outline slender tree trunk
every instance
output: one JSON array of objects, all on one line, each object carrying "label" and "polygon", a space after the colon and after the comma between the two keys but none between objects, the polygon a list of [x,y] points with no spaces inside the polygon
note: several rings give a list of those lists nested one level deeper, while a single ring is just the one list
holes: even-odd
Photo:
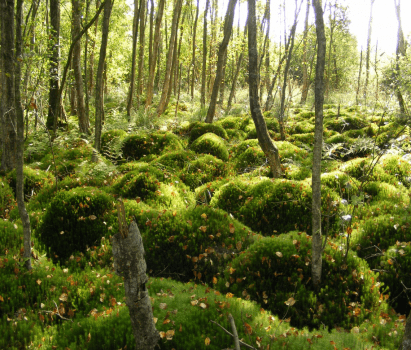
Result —
[{"label": "slender tree trunk", "polygon": [[372,15],[373,9],[373,5],[375,1],[376,0],[370,0],[370,16],[368,26],[367,44],[366,55],[366,75],[364,89],[364,100],[366,105],[367,101],[367,93],[369,77],[370,64],[371,44],[372,27],[373,13]]},{"label": "slender tree trunk", "polygon": [[159,51],[161,23],[164,9],[165,0],[160,0],[159,5],[158,3],[158,8],[155,21],[155,28],[154,35],[153,50],[152,61],[150,65],[146,101],[146,110],[150,106],[152,102],[154,83],[154,75]]},{"label": "slender tree trunk", "polygon": [[[94,86],[94,58],[96,42],[96,38],[98,30],[98,17],[95,22],[94,33],[94,37],[92,41],[91,50],[89,61],[89,84],[88,88],[89,94],[92,94]],[[98,10],[101,4],[101,0],[96,0],[96,10]]]},{"label": "slender tree trunk", "polygon": [[332,77],[331,70],[331,55],[332,49],[334,42],[334,36],[333,36],[336,24],[336,11],[334,8],[333,19],[332,16],[332,11],[331,13],[332,8],[331,4],[329,4],[329,8],[330,14],[329,13],[330,31],[330,39],[328,55],[327,70],[326,69],[327,75],[326,92],[326,98],[328,101],[331,82],[331,75]]},{"label": "slender tree trunk", "polygon": [[407,318],[406,323],[403,339],[402,343],[399,348],[399,350],[411,350],[411,311]]},{"label": "slender tree trunk", "polygon": [[204,13],[203,34],[203,49],[202,70],[201,91],[201,108],[205,108],[205,93],[206,81],[207,49],[207,15],[209,7],[210,0],[206,0],[206,4]]},{"label": "slender tree trunk", "polygon": [[[148,67],[148,73],[149,75],[151,70],[151,66],[154,62],[153,61],[153,46],[154,26],[154,15],[155,11],[154,6],[154,0],[150,0],[150,19],[149,38],[149,43],[148,47],[149,47]],[[147,99],[147,91],[146,93],[146,101]],[[147,81],[147,87],[148,85],[148,79]]]},{"label": "slender tree trunk", "polygon": [[218,103],[219,104],[221,108],[222,107],[224,99],[225,91],[225,85],[226,87],[225,80],[226,73],[227,57],[227,52],[226,50],[223,61],[223,66],[221,76],[220,91],[220,95]]},{"label": "slender tree trunk", "polygon": [[400,58],[406,56],[406,50],[405,41],[402,28],[401,19],[401,15],[400,0],[394,0],[394,1],[398,23],[397,45],[396,52],[396,60],[395,83],[395,90],[397,97],[400,109],[401,114],[405,114],[406,108],[404,100],[399,86],[399,82],[401,74],[400,73]]},{"label": "slender tree trunk", "polygon": [[302,71],[303,75],[302,79],[303,79],[302,93],[301,97],[300,104],[305,104],[307,99],[309,87],[308,68],[307,49],[308,35],[308,31],[309,29],[308,24],[310,8],[311,4],[310,5],[310,0],[307,0],[306,14],[305,19],[304,29],[303,40],[303,62]]},{"label": "slender tree trunk", "polygon": [[16,144],[16,118],[14,100],[15,100],[14,79],[14,60],[13,56],[15,47],[14,36],[14,0],[6,0],[1,1],[2,23],[2,29],[1,58],[3,66],[2,75],[2,107],[3,111],[2,116],[2,149],[1,170],[7,171],[16,168],[17,161]]},{"label": "slender tree trunk", "polygon": [[[265,31],[265,35],[263,45],[259,59],[259,63],[258,70],[259,76],[261,76],[261,65],[262,67],[264,61],[264,57],[269,55],[269,44],[270,22],[270,0],[267,0],[266,2],[264,14],[262,20],[261,29],[262,35],[264,30],[264,26],[266,26]],[[264,82],[264,80],[259,81],[260,89],[260,99],[262,98]],[[262,103],[261,100],[260,103]]]},{"label": "slender tree trunk", "polygon": [[312,277],[314,286],[317,290],[321,284],[322,262],[322,253],[323,249],[322,245],[321,218],[321,163],[323,135],[323,114],[324,92],[324,76],[326,49],[326,41],[322,8],[321,4],[321,0],[313,0],[313,5],[316,21],[316,29],[318,46],[317,51],[316,76],[315,81],[315,128],[313,158],[312,181],[312,262]]},{"label": "slender tree trunk", "polygon": [[194,86],[195,82],[196,62],[195,56],[196,50],[196,38],[197,28],[199,13],[199,0],[197,0],[196,12],[194,24],[193,33],[193,37],[192,56],[192,68],[191,87],[191,100],[193,100],[194,96]]},{"label": "slender tree trunk", "polygon": [[166,104],[167,100],[168,92],[170,88],[170,82],[172,70],[173,58],[174,51],[176,38],[178,29],[178,20],[181,10],[182,4],[182,0],[176,0],[174,9],[172,25],[171,30],[169,47],[167,56],[165,78],[161,97],[156,113],[159,116],[164,113],[167,106]]},{"label": "slender tree trunk", "polygon": [[379,81],[378,64],[378,41],[377,39],[375,53],[375,58],[374,67],[376,78],[376,84],[375,97],[376,101],[378,101],[379,95]]},{"label": "slender tree trunk", "polygon": [[101,145],[102,120],[104,112],[103,89],[103,79],[107,45],[108,40],[110,17],[113,4],[115,0],[105,0],[104,9],[104,14],[102,26],[102,35],[99,59],[96,80],[95,113],[95,152],[93,152],[92,161],[94,162],[98,162],[98,153],[100,153]]},{"label": "slender tree trunk", "polygon": [[31,270],[31,235],[30,218],[27,212],[24,201],[24,173],[23,175],[24,157],[23,153],[24,149],[24,117],[20,92],[21,71],[22,51],[22,28],[23,0],[17,0],[16,15],[16,41],[15,64],[15,102],[15,107],[17,122],[17,152],[16,171],[16,194],[18,205],[19,214],[23,224],[23,236],[24,250],[23,257],[25,260],[25,266],[27,270]]},{"label": "slender tree trunk", "polygon": [[[88,52],[89,34],[88,29],[85,34],[85,38],[84,59],[84,82],[85,104],[85,112],[87,120],[89,121],[89,100],[88,79]],[[90,5],[91,4],[91,0],[86,0],[86,9],[85,20],[86,24],[88,22]]]},{"label": "slender tree trunk", "polygon": [[363,56],[363,50],[361,47],[360,59],[359,68],[359,72],[357,84],[356,97],[356,105],[360,104],[359,103],[359,96],[361,85],[362,66]]},{"label": "slender tree trunk", "polygon": [[60,5],[59,0],[50,0],[50,9],[51,41],[50,39],[51,45],[50,49],[51,53],[50,60],[50,67],[49,98],[49,107],[46,125],[49,130],[54,129],[57,123],[57,118],[59,114],[60,102],[58,98],[59,90],[59,72],[60,50]]},{"label": "slender tree trunk", "polygon": [[[84,99],[83,84],[82,74],[81,67],[81,42],[79,39],[74,46],[73,52],[73,56],[72,61],[75,80],[75,89],[77,104],[77,113],[79,125],[79,129],[80,133],[89,134],[89,121],[86,115]],[[81,13],[82,1],[80,4],[80,0],[72,0],[72,41],[81,31]]]},{"label": "slender tree trunk", "polygon": [[256,23],[256,11],[255,13],[256,0],[248,0],[249,13],[248,16],[248,41],[249,63],[249,87],[250,109],[253,120],[256,127],[257,135],[260,145],[267,158],[274,178],[278,178],[281,177],[281,166],[278,149],[274,144],[269,136],[266,124],[261,111],[258,94],[258,89],[259,85],[258,78],[258,58],[256,34],[257,34]]},{"label": "slender tree trunk", "polygon": [[141,3],[145,0],[140,0],[140,7],[138,7],[138,0],[134,0],[134,9],[133,32],[133,39],[132,56],[132,60],[130,76],[130,84],[128,93],[127,106],[126,108],[127,116],[130,120],[131,110],[133,102],[133,98],[135,85],[136,61],[137,49],[138,27],[139,23],[139,17],[140,19],[139,12],[141,7]]},{"label": "slender tree trunk", "polygon": [[139,59],[138,66],[137,89],[137,107],[140,103],[140,96],[142,92],[142,81],[144,78],[144,61],[145,39],[145,20],[146,4],[146,0],[142,0],[140,4],[140,8],[139,12],[140,16],[139,22],[140,26],[139,41]]},{"label": "slender tree trunk", "polygon": [[224,37],[219,47],[218,56],[217,66],[216,71],[216,76],[214,82],[212,94],[210,100],[208,111],[205,122],[212,123],[214,117],[218,93],[220,86],[222,75],[224,60],[227,51],[227,47],[231,36],[233,24],[234,14],[236,4],[238,0],[230,0],[228,5],[227,12],[225,17],[224,30]]}]

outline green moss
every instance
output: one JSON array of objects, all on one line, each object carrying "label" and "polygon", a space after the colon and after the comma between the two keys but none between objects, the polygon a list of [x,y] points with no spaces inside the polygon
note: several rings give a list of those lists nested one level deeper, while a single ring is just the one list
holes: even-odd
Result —
[{"label": "green moss", "polygon": [[121,141],[125,138],[127,134],[124,130],[120,129],[113,129],[102,133],[101,138],[101,152],[104,156],[113,161],[117,161],[121,159],[120,148],[121,150]]},{"label": "green moss", "polygon": [[209,204],[209,203],[217,190],[222,186],[231,180],[228,178],[224,178],[218,180],[212,181],[204,184],[200,186],[195,189],[195,196],[197,203],[205,204]]},{"label": "green moss", "polygon": [[12,210],[16,207],[17,203],[12,189],[9,185],[7,181],[1,177],[0,178],[0,218],[5,219],[9,217],[11,209]]},{"label": "green moss", "polygon": [[183,148],[177,136],[169,132],[163,133],[158,132],[150,134],[128,135],[123,141],[122,147],[123,159],[130,161],[133,160],[138,160],[146,156],[152,156],[159,155],[168,151],[182,150]]},{"label": "green moss", "polygon": [[310,146],[313,145],[314,141],[314,133],[312,132],[308,133],[296,134],[294,134],[290,136],[290,140],[291,139],[295,141],[303,143]]},{"label": "green moss", "polygon": [[340,132],[361,129],[368,125],[367,124],[363,117],[362,118],[355,116],[342,116],[338,118],[334,117],[335,116],[331,116],[324,119],[324,127],[333,130]]},{"label": "green moss", "polygon": [[67,258],[76,251],[85,251],[87,247],[94,245],[104,236],[108,236],[109,228],[113,222],[114,218],[111,213],[113,206],[113,198],[109,195],[96,188],[88,187],[79,187],[67,191],[63,190],[58,192],[54,197],[48,206],[39,230],[41,240],[46,246],[50,248],[53,258],[63,259]]},{"label": "green moss", "polygon": [[214,124],[219,125],[225,129],[226,131],[229,129],[234,129],[244,131],[247,126],[252,123],[251,119],[248,117],[242,116],[236,117],[238,116],[227,116],[215,122]]},{"label": "green moss", "polygon": [[223,127],[215,123],[212,123],[196,122],[191,126],[190,137],[190,142],[192,142],[196,140],[201,136],[207,133],[212,133],[219,136],[224,139],[228,139],[228,135],[227,134]]},{"label": "green moss", "polygon": [[162,167],[165,167],[170,170],[174,171],[183,169],[186,165],[190,163],[196,156],[194,152],[185,150],[177,150],[179,151],[169,152],[159,157],[152,163]]},{"label": "green moss", "polygon": [[228,136],[228,140],[232,141],[235,140],[244,141],[242,140],[246,139],[247,135],[244,131],[240,130],[232,129],[227,129],[226,131]]},{"label": "green moss", "polygon": [[[249,296],[251,300],[256,300],[265,308],[276,314],[291,317],[291,325],[298,327],[304,326],[317,327],[324,325],[330,327],[337,325],[348,328],[359,324],[365,319],[371,317],[372,310],[379,307],[379,291],[376,285],[377,277],[369,268],[366,262],[350,253],[345,266],[341,268],[343,264],[342,255],[337,246],[333,244],[325,250],[323,257],[323,283],[318,291],[314,291],[311,281],[311,237],[303,233],[294,232],[275,237],[266,237],[259,239],[240,255],[226,268],[223,279],[219,279],[218,288],[224,292],[230,292],[237,296]],[[288,306],[287,301],[293,305]]]},{"label": "green moss", "polygon": [[191,149],[200,154],[210,154],[224,161],[228,161],[228,156],[229,156],[227,148],[223,139],[216,135],[212,133],[206,133],[194,141],[191,145]]},{"label": "green moss", "polygon": [[259,145],[254,147],[249,147],[240,154],[235,158],[235,169],[240,172],[248,172],[252,170],[257,167],[257,168],[263,166],[266,162],[266,156]]},{"label": "green moss", "polygon": [[396,155],[385,155],[380,159],[379,163],[385,172],[392,176],[395,176],[398,180],[401,183],[408,188],[411,186],[411,164],[406,160],[400,156]]},{"label": "green moss", "polygon": [[354,195],[359,195],[359,190],[360,184],[358,180],[354,178],[352,178],[348,175],[340,171],[335,171],[328,173],[323,173],[321,176],[321,182],[322,186],[327,186],[328,188],[333,190],[339,194],[341,198],[348,200]]}]

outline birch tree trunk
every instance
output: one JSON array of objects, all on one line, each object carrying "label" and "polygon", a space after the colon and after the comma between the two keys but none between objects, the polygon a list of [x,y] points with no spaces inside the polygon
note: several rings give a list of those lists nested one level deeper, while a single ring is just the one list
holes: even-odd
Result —
[{"label": "birch tree trunk", "polygon": [[24,149],[24,115],[21,101],[20,86],[21,78],[22,44],[22,28],[23,0],[17,0],[16,13],[16,41],[15,64],[15,85],[15,107],[17,123],[17,143],[16,147],[17,151],[16,174],[16,194],[18,205],[19,214],[23,224],[23,238],[24,250],[23,257],[25,261],[25,266],[27,270],[31,270],[31,233],[30,218],[27,212],[24,201],[24,176],[23,171],[24,161],[24,157],[23,153]]},{"label": "birch tree trunk", "polygon": [[194,24],[193,33],[193,37],[192,56],[192,62],[191,66],[192,70],[191,85],[191,100],[193,100],[194,96],[194,91],[195,75],[196,67],[195,63],[196,63],[195,57],[196,47],[196,37],[198,20],[199,12],[199,0],[197,0],[196,12]]},{"label": "birch tree trunk", "polygon": [[305,19],[304,29],[303,40],[303,64],[302,71],[303,75],[302,79],[303,79],[302,93],[301,97],[300,104],[305,104],[307,99],[309,87],[308,70],[307,50],[308,32],[308,24],[310,8],[311,4],[310,5],[310,0],[307,0],[306,14]]},{"label": "birch tree trunk", "polygon": [[236,4],[238,0],[230,0],[228,5],[227,12],[225,17],[224,30],[224,37],[220,45],[218,53],[218,58],[215,78],[209,106],[207,114],[205,121],[207,123],[212,123],[215,113],[217,99],[222,77],[223,66],[228,44],[231,36],[233,24],[234,14]]},{"label": "birch tree trunk", "polygon": [[400,72],[400,58],[406,55],[406,49],[404,36],[402,28],[401,19],[401,0],[394,0],[396,12],[398,23],[397,44],[396,53],[396,59],[395,82],[395,90],[400,109],[401,114],[405,114],[406,108],[404,100],[399,86],[399,80],[401,75]]},{"label": "birch tree trunk", "polygon": [[326,41],[321,0],[313,0],[313,5],[316,21],[316,30],[318,46],[317,47],[317,56],[315,86],[315,128],[313,158],[312,183],[312,273],[312,277],[314,286],[317,290],[321,284],[322,262],[322,250],[321,215],[321,163],[323,135],[323,114],[324,92],[324,76],[326,49]]},{"label": "birch tree trunk", "polygon": [[133,220],[128,229],[124,218],[120,228],[120,232],[113,236],[113,242],[112,246],[115,270],[118,275],[124,278],[124,283],[126,303],[128,307],[134,336],[136,343],[136,349],[141,350],[150,350],[155,348],[160,338],[159,334],[155,327],[150,298],[146,286],[148,279],[146,272],[146,262],[144,256],[144,248],[141,235],[137,225]]},{"label": "birch tree trunk", "polygon": [[256,11],[255,9],[256,5],[255,0],[248,0],[249,13],[248,16],[248,41],[249,63],[249,87],[250,109],[253,120],[256,127],[257,135],[260,145],[267,158],[274,178],[278,178],[281,177],[281,167],[278,149],[273,143],[268,133],[267,127],[261,111],[258,94],[259,83],[258,74],[258,58],[256,34],[257,33],[256,24]]},{"label": "birch tree trunk", "polygon": [[201,109],[205,107],[205,98],[206,76],[207,54],[207,15],[209,7],[210,0],[206,0],[206,4],[204,13],[203,34],[203,49],[202,70],[201,91],[201,97],[200,101],[201,105]]},{"label": "birch tree trunk", "polygon": [[140,96],[142,92],[142,81],[144,77],[144,61],[145,39],[145,20],[146,4],[146,0],[142,0],[140,6],[139,13],[140,17],[139,22],[140,26],[139,41],[139,58],[138,65],[137,88],[137,107],[140,103]]},{"label": "birch tree trunk", "polygon": [[366,104],[367,98],[367,93],[369,77],[370,63],[371,45],[372,25],[373,15],[372,17],[373,5],[375,1],[376,0],[371,0],[370,3],[370,16],[368,26],[367,44],[366,55],[366,75],[364,89],[364,98]]}]

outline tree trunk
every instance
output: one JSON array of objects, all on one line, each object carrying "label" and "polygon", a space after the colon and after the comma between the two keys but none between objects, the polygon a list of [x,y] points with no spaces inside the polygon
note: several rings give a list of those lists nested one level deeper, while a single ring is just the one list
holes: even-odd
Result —
[{"label": "tree trunk", "polygon": [[140,0],[140,7],[138,7],[138,0],[134,0],[134,9],[133,32],[133,42],[132,53],[130,78],[130,82],[128,94],[127,106],[126,108],[127,116],[130,120],[132,104],[133,104],[133,99],[135,83],[136,64],[137,46],[138,31],[139,17],[139,12],[141,7],[141,3],[145,0]]},{"label": "tree trunk", "polygon": [[212,123],[214,117],[218,93],[220,86],[222,75],[224,60],[227,51],[227,47],[231,36],[233,24],[234,14],[236,4],[238,0],[229,0],[227,11],[225,18],[224,29],[224,37],[219,47],[216,74],[209,106],[207,114],[205,121],[207,123]]},{"label": "tree trunk", "polygon": [[322,262],[322,253],[321,212],[321,163],[323,135],[323,114],[324,92],[324,76],[326,49],[326,41],[322,8],[321,4],[321,0],[313,0],[313,5],[316,21],[316,30],[318,46],[317,51],[316,76],[315,81],[315,128],[313,158],[312,183],[312,273],[312,277],[314,286],[317,290],[321,284]]},{"label": "tree trunk", "polygon": [[17,0],[16,15],[16,41],[15,64],[15,107],[17,122],[17,147],[16,176],[16,198],[17,198],[19,214],[23,224],[23,240],[24,250],[23,257],[25,261],[25,266],[27,270],[31,270],[31,233],[30,218],[27,212],[24,201],[24,176],[23,172],[24,160],[24,116],[22,107],[20,90],[21,72],[22,50],[22,28],[23,0]]},{"label": "tree trunk", "polygon": [[50,16],[51,34],[50,32],[51,39],[50,41],[51,45],[50,49],[51,53],[50,58],[50,65],[49,100],[49,107],[46,125],[49,130],[54,129],[57,122],[57,118],[59,114],[60,102],[58,97],[59,93],[59,72],[60,50],[60,7],[59,0],[50,0]]},{"label": "tree trunk", "polygon": [[159,51],[160,33],[161,24],[164,8],[165,0],[160,0],[159,5],[158,3],[158,8],[155,21],[155,28],[154,35],[153,50],[152,61],[150,64],[150,68],[148,82],[146,101],[146,110],[150,106],[152,102],[154,83],[154,75]]},{"label": "tree trunk", "polygon": [[357,84],[356,97],[356,105],[360,104],[359,103],[359,96],[361,85],[362,66],[363,56],[363,50],[361,47],[360,59],[359,68],[359,72]]},{"label": "tree trunk", "polygon": [[16,146],[16,117],[15,110],[14,69],[14,60],[13,56],[15,47],[14,36],[14,0],[5,0],[1,2],[2,21],[1,44],[2,75],[2,129],[2,147],[1,170],[7,171],[16,168],[17,161]]},{"label": "tree trunk", "polygon": [[370,0],[370,16],[368,26],[367,44],[366,57],[366,76],[364,88],[364,100],[366,105],[367,97],[367,93],[369,77],[370,64],[371,44],[372,27],[372,23],[373,17],[372,18],[373,5],[375,1],[376,0]]},{"label": "tree trunk", "polygon": [[309,87],[308,70],[307,50],[308,32],[308,24],[310,8],[310,0],[307,0],[306,14],[304,27],[303,42],[303,62],[302,71],[303,75],[302,79],[303,79],[302,93],[301,97],[300,104],[305,104],[307,99]]},{"label": "tree trunk", "polygon": [[397,45],[396,52],[396,59],[395,82],[395,90],[397,97],[400,109],[401,114],[405,114],[406,108],[404,100],[399,86],[399,80],[401,75],[400,72],[400,58],[406,56],[406,50],[405,41],[403,33],[401,21],[401,17],[400,0],[394,0],[394,1],[398,23]]},{"label": "tree trunk", "polygon": [[96,80],[96,87],[95,91],[96,95],[95,100],[95,136],[95,152],[93,152],[92,161],[94,162],[98,162],[98,153],[100,153],[101,145],[102,117],[104,112],[103,89],[103,74],[105,64],[106,52],[109,30],[110,17],[113,4],[113,1],[109,0],[105,0],[104,7],[104,15],[102,27],[102,35],[99,59]]},{"label": "tree trunk", "polygon": [[399,350],[411,350],[411,311],[406,321],[405,331],[404,334],[402,343],[400,346]]},{"label": "tree trunk", "polygon": [[206,76],[207,54],[207,15],[209,7],[209,4],[210,0],[206,0],[206,4],[204,13],[203,34],[203,49],[202,70],[201,91],[201,97],[200,101],[201,105],[201,109],[205,107],[205,98]]},{"label": "tree trunk", "polygon": [[225,92],[225,85],[226,87],[225,80],[226,73],[227,57],[227,52],[226,50],[223,61],[223,65],[221,77],[220,88],[220,95],[218,103],[220,107],[221,108],[222,108],[224,100]]},{"label": "tree trunk", "polygon": [[[75,88],[77,104],[77,113],[80,133],[89,134],[89,121],[86,115],[84,99],[83,84],[82,74],[81,67],[81,42],[79,39],[75,44],[73,50],[73,67],[75,79]],[[73,41],[81,31],[81,8],[83,4],[78,0],[72,0],[72,39]]]},{"label": "tree trunk", "polygon": [[258,79],[258,58],[256,34],[257,32],[256,25],[255,0],[248,0],[249,11],[248,18],[248,40],[249,62],[249,87],[250,109],[253,120],[256,127],[257,135],[260,145],[267,158],[274,178],[278,178],[281,177],[281,167],[278,149],[273,143],[268,133],[267,127],[261,111],[258,94],[258,88],[259,84]]},{"label": "tree trunk", "polygon": [[140,8],[139,12],[140,16],[139,23],[140,23],[139,44],[139,59],[138,66],[137,89],[137,105],[139,108],[140,100],[140,96],[142,92],[142,81],[144,77],[144,61],[145,39],[145,20],[146,4],[146,0],[142,0],[140,4]]},{"label": "tree trunk", "polygon": [[197,0],[197,4],[196,11],[194,26],[193,31],[193,37],[192,56],[192,68],[191,87],[191,100],[193,100],[194,96],[194,90],[195,76],[196,64],[195,66],[196,60],[195,61],[196,43],[196,38],[197,28],[199,13],[199,0]]},{"label": "tree trunk", "polygon": [[114,262],[114,266],[116,274],[124,278],[125,297],[125,301],[129,311],[134,337],[136,342],[136,349],[141,350],[150,350],[155,348],[161,337],[155,327],[150,297],[147,290],[148,277],[146,273],[146,265],[144,248],[142,238],[137,225],[133,220],[128,228],[125,222],[125,216],[120,219],[124,221],[120,225],[120,232],[114,235],[112,241],[112,247]]},{"label": "tree trunk", "polygon": [[170,82],[172,70],[173,57],[175,45],[176,38],[178,29],[178,20],[181,10],[182,4],[182,0],[176,0],[175,7],[173,13],[173,18],[170,37],[169,47],[167,57],[165,77],[163,87],[161,98],[157,109],[155,113],[159,116],[164,113],[167,106],[167,100],[168,92],[170,88]]},{"label": "tree trunk", "polygon": [[[89,84],[88,88],[89,94],[92,94],[93,89],[94,85],[94,57],[96,42],[96,38],[98,30],[98,17],[95,22],[94,33],[94,39],[92,40],[91,51],[89,61],[89,69]],[[96,10],[100,7],[101,3],[101,1],[100,0],[96,0]]]}]

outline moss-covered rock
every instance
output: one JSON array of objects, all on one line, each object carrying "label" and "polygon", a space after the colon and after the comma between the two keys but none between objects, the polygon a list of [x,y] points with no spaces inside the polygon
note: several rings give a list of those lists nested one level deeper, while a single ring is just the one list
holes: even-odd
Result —
[{"label": "moss-covered rock", "polygon": [[43,217],[43,220],[38,230],[40,236],[40,240],[50,249],[52,258],[61,260],[69,257],[76,251],[82,252],[88,247],[98,244],[102,236],[108,236],[110,226],[115,223],[116,218],[111,214],[114,207],[114,202],[112,197],[106,193],[96,188],[90,187],[78,187],[67,191],[63,190],[58,192],[51,201]]},{"label": "moss-covered rock", "polygon": [[143,133],[137,135],[135,134],[127,136],[123,141],[121,150],[123,155],[123,159],[127,161],[138,160],[146,156],[154,156],[171,151],[182,150],[183,148],[178,137],[174,134],[166,132],[164,133],[157,132],[149,134]]},{"label": "moss-covered rock", "polygon": [[229,155],[227,148],[223,139],[216,135],[212,133],[206,133],[201,136],[197,139],[191,144],[191,149],[195,151],[196,153],[201,154],[210,154],[224,161],[228,161]]},{"label": "moss-covered rock", "polygon": [[324,325],[331,327],[340,326],[348,328],[359,324],[365,319],[371,316],[371,312],[379,306],[379,291],[377,285],[377,277],[369,268],[366,262],[350,253],[344,265],[341,251],[332,243],[325,251],[323,255],[323,282],[319,291],[315,292],[311,281],[311,237],[304,232],[292,232],[278,237],[266,237],[259,239],[235,259],[226,269],[224,273],[224,279],[219,279],[218,288],[224,292],[230,292],[237,296],[258,301],[261,306],[278,315],[286,315],[291,318],[291,325],[298,327],[304,326],[317,327]]},{"label": "moss-covered rock", "polygon": [[223,127],[216,123],[195,122],[191,127],[190,136],[190,142],[192,142],[196,140],[201,136],[207,133],[212,133],[219,136],[224,139],[228,139],[228,135]]}]

